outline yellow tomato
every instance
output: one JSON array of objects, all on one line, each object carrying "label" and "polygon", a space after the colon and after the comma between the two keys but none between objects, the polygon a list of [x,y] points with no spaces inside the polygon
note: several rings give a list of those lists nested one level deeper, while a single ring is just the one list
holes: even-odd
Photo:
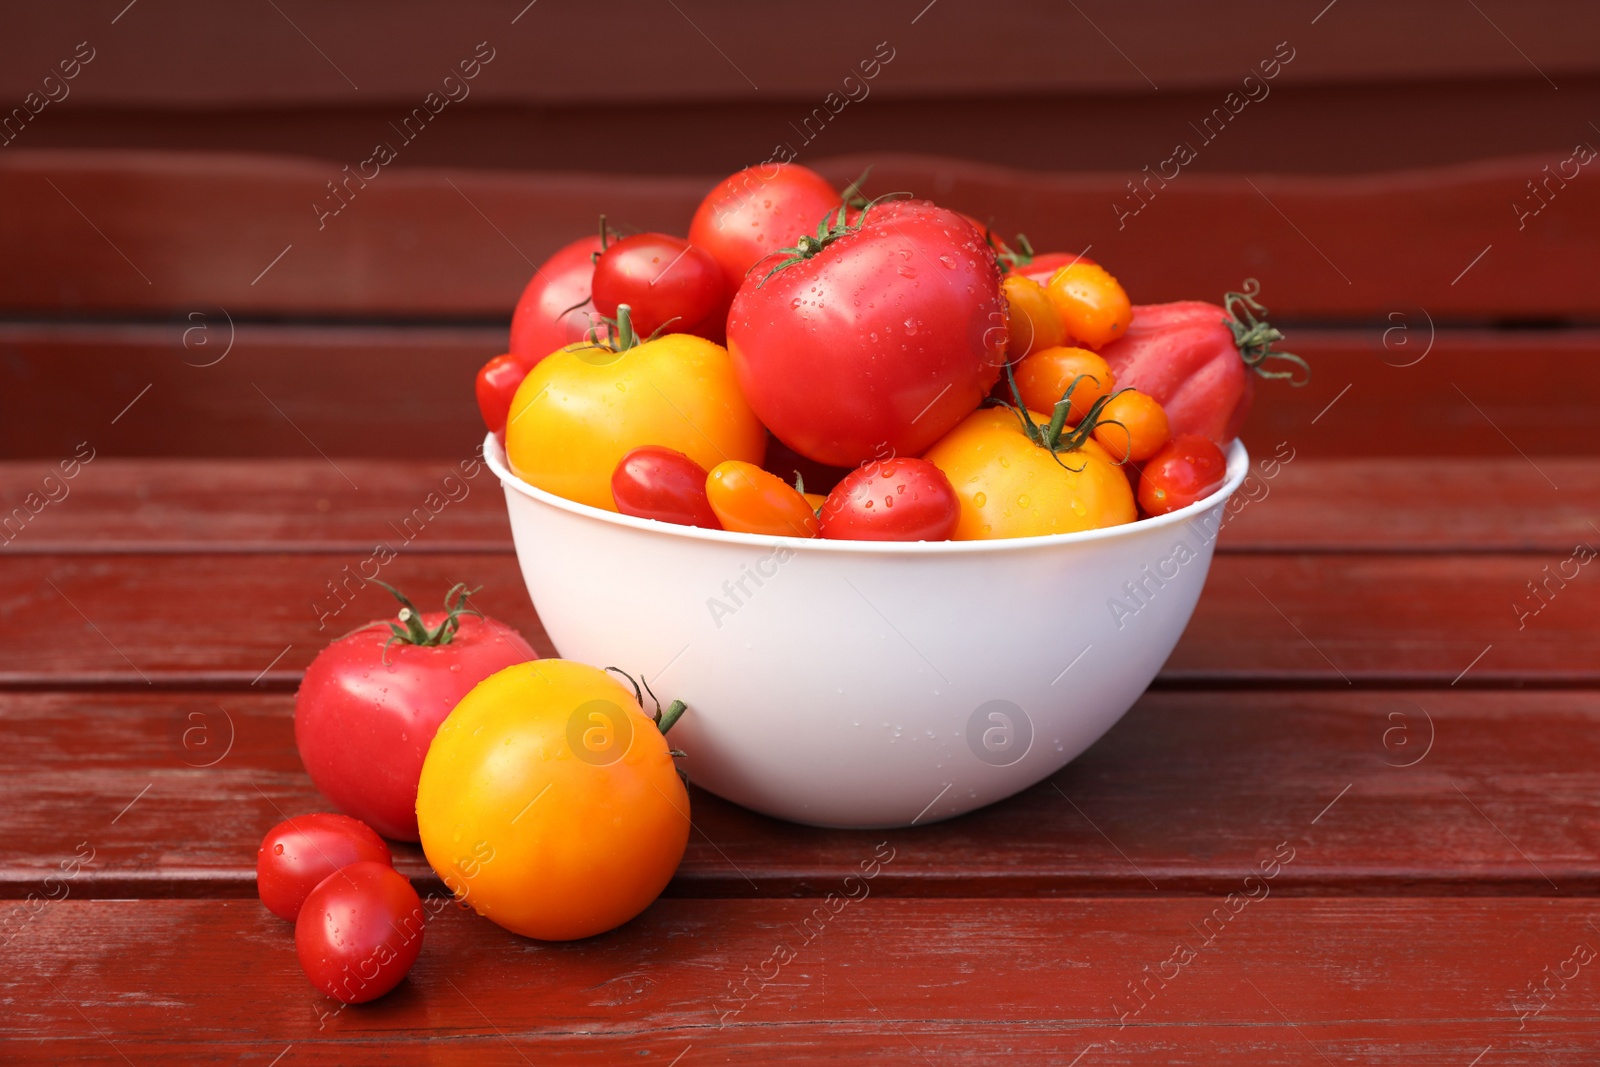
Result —
[{"label": "yellow tomato", "polygon": [[564,347],[540,361],[526,377],[512,401],[506,428],[506,453],[512,469],[531,484],[565,498],[615,512],[610,479],[620,460],[634,448],[655,444],[683,452],[707,471],[729,458],[760,464],[768,435],[738,389],[727,352],[715,343],[687,334],[673,334],[616,353],[581,343]]},{"label": "yellow tomato", "polygon": [[1019,274],[1007,274],[1002,281],[1002,288],[1007,302],[1008,324],[1007,355],[1014,362],[1032,352],[1061,345],[1065,336],[1061,319],[1045,290],[1038,282]]},{"label": "yellow tomato", "polygon": [[1114,375],[1106,361],[1096,353],[1084,348],[1056,346],[1036,351],[1020,362],[1014,372],[1022,403],[1032,410],[1051,413],[1069,385],[1073,386],[1070,402],[1068,421],[1074,425],[1081,423],[1096,400],[1112,393],[1115,386]]},{"label": "yellow tomato", "polygon": [[1170,438],[1169,422],[1163,407],[1148,394],[1129,389],[1114,396],[1104,407],[1092,432],[1093,439],[1102,445],[1116,463],[1130,461],[1141,462],[1155,455]]},{"label": "yellow tomato", "polygon": [[1121,285],[1109,272],[1097,264],[1080,261],[1066,265],[1053,275],[1046,289],[1050,300],[1061,317],[1066,333],[1076,343],[1096,350],[1125,334],[1132,318],[1131,303]]},{"label": "yellow tomato", "polygon": [[[960,516],[954,540],[1022,537],[1080,531],[1132,522],[1136,517],[1135,499],[1126,477],[1092,439],[1079,450],[1055,456],[1025,435],[1016,412],[1003,408],[986,408],[971,414],[923,456],[946,473],[960,500]],[[1048,426],[1049,419],[1036,413],[1029,413],[1035,425]]]},{"label": "yellow tomato", "polygon": [[454,894],[483,916],[521,935],[547,940],[570,940],[605,932],[638,915],[660,894],[681,861],[690,828],[688,797],[660,729],[642,710],[632,690],[605,671],[569,661],[550,659],[515,665],[490,676],[464,696],[439,728],[423,764],[417,795],[418,828],[426,859]]},{"label": "yellow tomato", "polygon": [[746,533],[807,538],[819,536],[820,523],[815,509],[803,494],[779,477],[752,464],[728,460],[709,471],[706,484],[707,499],[724,530]]}]

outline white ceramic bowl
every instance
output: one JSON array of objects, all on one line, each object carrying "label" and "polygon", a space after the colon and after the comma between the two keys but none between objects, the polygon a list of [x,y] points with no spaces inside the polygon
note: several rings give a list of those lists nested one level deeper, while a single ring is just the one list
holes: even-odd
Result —
[{"label": "white ceramic bowl", "polygon": [[930,823],[997,801],[1044,779],[1086,749],[1126,712],[1158,672],[1185,628],[1202,589],[1224,505],[1249,470],[1246,450],[1236,440],[1229,450],[1227,481],[1218,493],[1167,516],[1084,533],[970,542],[850,542],[758,536],[673,525],[611,513],[556,497],[517,478],[492,435],[484,453],[505,487],[516,552],[537,613],[562,657],[644,675],[661,699],[682,698],[690,707],[670,736],[691,781],[733,802],[787,820],[830,827],[886,827]]}]

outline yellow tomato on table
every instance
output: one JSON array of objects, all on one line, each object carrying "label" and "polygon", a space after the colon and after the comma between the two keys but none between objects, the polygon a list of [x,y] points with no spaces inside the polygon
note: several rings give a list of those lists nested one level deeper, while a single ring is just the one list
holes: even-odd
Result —
[{"label": "yellow tomato on table", "polygon": [[633,691],[606,671],[569,661],[549,659],[519,664],[494,674],[470,691],[440,726],[422,767],[417,800],[418,827],[426,859],[452,892],[481,915],[519,934],[545,940],[572,940],[607,931],[637,916],[661,893],[681,861],[690,828],[689,800],[661,729],[642,709]]},{"label": "yellow tomato on table", "polygon": [[687,334],[672,334],[618,351],[581,343],[569,345],[544,358],[527,375],[513,398],[505,431],[507,458],[512,469],[530,484],[571,500],[615,512],[610,479],[619,462],[633,449],[649,445],[663,446],[684,453],[707,471],[728,459],[760,464],[768,435],[740,392],[726,350],[712,342]]},{"label": "yellow tomato on table", "polygon": [[[1079,449],[1054,455],[1025,434],[1016,411],[1005,408],[985,408],[973,413],[923,455],[947,475],[960,501],[960,516],[953,540],[1023,537],[1079,531],[1128,523],[1136,518],[1136,504],[1128,480],[1100,445],[1089,439]],[[1050,419],[1030,411],[1029,418],[1042,430],[1049,425]]]}]

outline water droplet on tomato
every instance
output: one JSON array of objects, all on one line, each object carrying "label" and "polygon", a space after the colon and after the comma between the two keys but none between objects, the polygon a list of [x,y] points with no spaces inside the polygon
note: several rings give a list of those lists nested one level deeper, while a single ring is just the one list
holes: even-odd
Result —
[{"label": "water droplet on tomato", "polygon": [[1025,509],[1030,506],[1030,498],[1025,494],[1018,496],[1017,503],[1019,507]]},{"label": "water droplet on tomato", "polygon": [[972,499],[973,506],[977,508],[983,508],[987,502],[986,493],[978,492]]},{"label": "water droplet on tomato", "polygon": [[897,269],[897,273],[902,277],[910,279],[916,278],[916,271],[911,267],[907,265],[900,265]]},{"label": "water droplet on tomato", "polygon": [[908,318],[905,321],[906,332],[908,336],[915,336],[918,329],[918,325],[915,319]]},{"label": "water droplet on tomato", "polygon": [[280,843],[274,845],[274,855],[282,855],[284,852],[284,846]]}]

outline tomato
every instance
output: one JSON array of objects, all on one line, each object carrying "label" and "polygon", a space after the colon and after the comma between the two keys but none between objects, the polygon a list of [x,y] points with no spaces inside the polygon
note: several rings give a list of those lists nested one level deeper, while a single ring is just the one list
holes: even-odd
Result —
[{"label": "tomato", "polygon": [[1083,421],[1092,405],[1101,398],[1111,395],[1117,382],[1104,359],[1088,349],[1068,347],[1054,347],[1036,351],[1016,366],[1015,377],[1023,402],[1030,410],[1050,412],[1071,385],[1069,423],[1075,426]]},{"label": "tomato", "polygon": [[681,333],[639,343],[628,326],[616,340],[619,351],[588,345],[573,345],[554,353],[531,371],[514,398],[506,435],[507,456],[512,469],[531,484],[565,498],[605,510],[617,510],[611,487],[613,473],[626,454],[642,446],[660,446],[683,453],[706,470],[729,458],[760,463],[767,433],[741,393],[727,351],[710,341]]},{"label": "tomato", "polygon": [[1124,389],[1111,398],[1100,413],[1100,421],[1093,430],[1093,436],[1117,462],[1142,461],[1151,457],[1165,445],[1170,436],[1168,420],[1160,404],[1148,395],[1132,389]]},{"label": "tomato", "polygon": [[1042,285],[1019,274],[1007,274],[1002,281],[1008,311],[1008,332],[1007,353],[1010,360],[1016,361],[1033,352],[1062,345],[1065,339],[1064,329],[1059,315]]},{"label": "tomato", "polygon": [[1208,438],[1196,434],[1173,438],[1144,465],[1138,488],[1138,501],[1147,514],[1154,516],[1176,511],[1210,495],[1221,487],[1226,478],[1226,459],[1220,448]]},{"label": "tomato", "polygon": [[500,432],[505,426],[511,402],[528,369],[516,356],[505,354],[493,358],[479,370],[476,380],[476,398],[486,426],[492,432]]},{"label": "tomato", "polygon": [[1043,286],[1047,286],[1050,281],[1061,268],[1072,264],[1079,263],[1094,265],[1095,261],[1080,254],[1057,252],[1052,252],[1013,258],[1015,262],[1010,265],[1010,272],[1032,280]]},{"label": "tomato", "polygon": [[960,516],[960,507],[954,490],[944,472],[924,459],[898,457],[870,463],[847,475],[827,497],[820,514],[820,534],[825,538],[848,540],[934,541],[951,539]]},{"label": "tomato", "polygon": [[595,262],[593,278],[593,307],[602,316],[614,319],[621,304],[630,305],[633,329],[646,338],[661,330],[698,335],[719,343],[725,338],[727,309],[733,290],[727,287],[719,264],[710,254],[680,238],[658,233],[645,233],[626,237],[611,243]]},{"label": "tomato", "polygon": [[660,894],[682,859],[690,828],[689,799],[662,731],[683,705],[677,704],[658,723],[645,715],[634,692],[603,670],[569,661],[545,660],[509,668],[486,680],[465,697],[439,730],[424,766],[417,807],[425,857],[450,890],[483,916],[521,935],[547,940],[569,940],[601,933],[634,918]]},{"label": "tomato", "polygon": [[1097,350],[1126,333],[1131,319],[1131,306],[1126,294],[1117,280],[1098,264],[1078,262],[1063,267],[1053,275],[1046,287],[1048,297],[1060,315],[1065,333],[1077,344]]},{"label": "tomato", "polygon": [[462,696],[481,680],[506,666],[537,658],[532,646],[506,625],[468,608],[466,586],[458,584],[446,596],[446,612],[419,613],[404,596],[390,588],[402,605],[396,622],[375,621],[325,647],[309,665],[295,697],[295,737],[300,756],[315,786],[339,808],[358,817],[388,838],[415,841],[418,833],[415,812],[417,782],[428,746],[437,728]]},{"label": "tomato", "polygon": [[[1106,346],[1103,353],[1120,383],[1150,395],[1164,407],[1174,436],[1203,435],[1222,445],[1236,437],[1254,399],[1255,377],[1288,378],[1299,387],[1309,379],[1309,367],[1297,356],[1272,349],[1282,334],[1256,315],[1267,311],[1254,298],[1260,288],[1251,281],[1242,293],[1228,293],[1224,307],[1195,300],[1134,307],[1132,323],[1125,336]],[[1277,360],[1285,369],[1267,368],[1267,360]]]},{"label": "tomato", "polygon": [[728,294],[737,291],[751,267],[775,251],[795,245],[802,236],[812,233],[823,218],[841,206],[841,197],[824,178],[801,165],[772,162],[745,169],[723,180],[709,192],[696,211],[687,234],[691,244],[705,250],[721,266]]},{"label": "tomato", "polygon": [[410,971],[422,946],[425,917],[420,899],[408,880],[386,864],[364,861],[351,864],[327,876],[308,895],[296,921],[295,940],[298,959],[310,982],[325,994],[347,1004],[368,1002],[394,989]]},{"label": "tomato", "polygon": [[977,406],[1000,373],[1006,340],[1005,305],[996,256],[970,224],[953,213],[924,202],[899,202],[865,209],[857,225],[837,222],[819,238],[808,236],[790,260],[762,264],[737,292],[729,319],[729,350],[745,397],[773,434],[800,454],[827,465],[850,467],[878,454],[920,454]]},{"label": "tomato", "polygon": [[706,483],[706,492],[711,506],[725,530],[756,534],[799,537],[818,537],[819,523],[814,508],[799,491],[779,477],[753,464],[728,460],[712,469]]},{"label": "tomato", "polygon": [[601,238],[597,234],[574,241],[560,249],[539,267],[521,295],[512,317],[509,353],[528,368],[559,348],[584,339],[595,317],[590,298],[595,255],[602,250]]},{"label": "tomato", "polygon": [[657,446],[645,446],[628,452],[614,471],[611,482],[612,494],[618,511],[623,514],[677,524],[716,529],[722,528],[707,498],[705,469],[681,452]]},{"label": "tomato", "polygon": [[[1022,428],[1017,412],[1004,408],[985,408],[974,412],[923,456],[946,474],[960,502],[960,517],[953,537],[957,540],[1022,537],[1079,531],[1128,523],[1137,518],[1133,494],[1126,478],[1101,447],[1090,439],[1075,451],[1062,451],[1058,457],[1034,442]],[[1033,425],[1043,428],[1050,420],[1036,413],[1028,413]]]},{"label": "tomato", "polygon": [[371,861],[390,866],[392,859],[388,846],[371,828],[356,819],[333,813],[314,813],[282,821],[267,832],[257,852],[257,885],[260,898],[269,911],[281,918],[294,921],[307,895],[324,879],[338,869],[360,861]]}]

